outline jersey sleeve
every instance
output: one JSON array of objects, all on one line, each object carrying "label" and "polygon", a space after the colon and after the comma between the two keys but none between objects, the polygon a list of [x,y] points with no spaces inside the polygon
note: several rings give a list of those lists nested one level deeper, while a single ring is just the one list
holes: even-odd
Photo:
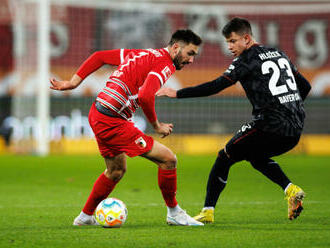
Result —
[{"label": "jersey sleeve", "polygon": [[115,50],[110,50],[98,51],[94,53],[88,58],[83,63],[79,68],[76,73],[79,76],[83,79],[98,69],[105,64],[113,65],[117,66],[122,63],[125,57],[131,50],[129,49],[113,49]]},{"label": "jersey sleeve", "polygon": [[220,76],[220,77],[212,81],[201,84],[193,87],[189,87],[181,89],[177,91],[177,98],[183,98],[198,97],[209,96],[215,94],[216,94],[226,88],[234,84],[235,82],[223,76]]},{"label": "jersey sleeve", "polygon": [[150,71],[144,83],[140,89],[138,95],[139,103],[144,113],[148,119],[149,123],[155,122],[157,119],[155,108],[155,95],[158,90],[165,84],[169,77],[173,74],[174,70],[169,63],[164,60],[158,59],[160,60],[155,60],[154,67]]},{"label": "jersey sleeve", "polygon": [[301,74],[297,71],[295,74],[295,78],[297,86],[298,86],[299,92],[303,101],[305,100],[307,96],[311,89],[311,86],[307,79]]},{"label": "jersey sleeve", "polygon": [[160,89],[161,85],[158,76],[152,73],[149,73],[143,85],[140,89],[138,94],[139,104],[141,107],[149,122],[152,123],[156,121],[157,117],[155,109],[155,96],[156,92]]},{"label": "jersey sleeve", "polygon": [[228,78],[226,79],[233,81],[231,82],[235,83],[246,76],[249,73],[250,69],[248,63],[241,57],[237,57],[239,58],[235,58],[232,63],[223,74],[223,77]]}]

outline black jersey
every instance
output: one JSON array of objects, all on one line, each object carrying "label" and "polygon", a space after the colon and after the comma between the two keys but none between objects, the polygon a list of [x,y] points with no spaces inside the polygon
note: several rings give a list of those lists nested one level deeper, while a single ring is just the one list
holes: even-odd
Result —
[{"label": "black jersey", "polygon": [[234,82],[239,81],[244,89],[247,96],[253,107],[253,118],[256,123],[256,126],[264,131],[286,136],[292,136],[299,135],[302,130],[304,122],[305,114],[301,97],[296,83],[295,76],[298,73],[296,68],[291,62],[285,53],[276,49],[254,44],[250,49],[244,51],[239,57],[235,58],[229,68],[224,72],[224,76],[228,78]]},{"label": "black jersey", "polygon": [[223,75],[212,81],[192,87],[185,88],[177,91],[177,98],[196,97],[207,96],[215,94],[239,81],[253,107],[253,120],[258,128],[266,132],[274,133],[284,136],[296,136],[301,134],[303,127],[305,115],[303,106],[303,102],[311,88],[309,82],[302,76],[284,53],[276,49],[263,46],[256,44],[243,52],[239,57],[235,58]]}]

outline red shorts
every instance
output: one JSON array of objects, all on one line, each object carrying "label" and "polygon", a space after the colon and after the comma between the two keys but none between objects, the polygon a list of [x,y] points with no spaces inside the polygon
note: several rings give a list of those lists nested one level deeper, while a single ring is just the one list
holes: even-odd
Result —
[{"label": "red shorts", "polygon": [[94,102],[90,109],[89,116],[89,122],[92,129],[95,135],[101,155],[104,157],[113,157],[121,153],[125,153],[131,157],[137,156],[145,153],[151,150],[154,142],[153,138],[145,134],[137,128],[135,127],[133,122],[129,121],[119,118],[114,117],[110,117],[99,112],[96,108]]}]

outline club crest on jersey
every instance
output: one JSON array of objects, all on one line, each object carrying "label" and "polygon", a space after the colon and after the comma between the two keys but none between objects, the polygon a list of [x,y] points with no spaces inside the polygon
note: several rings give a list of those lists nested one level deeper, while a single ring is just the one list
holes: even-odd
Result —
[{"label": "club crest on jersey", "polygon": [[145,148],[146,146],[147,145],[145,140],[141,137],[139,137],[139,138],[135,140],[135,143],[141,148]]},{"label": "club crest on jersey", "polygon": [[235,69],[235,67],[232,63],[225,72],[226,73],[231,73],[231,71]]},{"label": "club crest on jersey", "polygon": [[171,72],[170,68],[167,66],[162,70],[162,73],[165,79],[165,81],[170,77],[172,73]]}]

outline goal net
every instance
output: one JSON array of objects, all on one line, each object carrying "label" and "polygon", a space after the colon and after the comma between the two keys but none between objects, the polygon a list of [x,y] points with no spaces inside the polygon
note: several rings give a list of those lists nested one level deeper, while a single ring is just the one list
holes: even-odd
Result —
[{"label": "goal net", "polygon": [[[177,89],[194,85],[214,79],[222,74],[233,59],[229,53],[220,31],[227,21],[236,16],[247,18],[251,21],[254,35],[257,41],[263,44],[274,46],[284,50],[298,67],[300,71],[313,85],[312,98],[306,103],[307,117],[305,133],[326,135],[330,134],[330,118],[328,113],[330,104],[330,61],[329,57],[330,27],[330,3],[326,2],[311,3],[311,1],[254,1],[250,3],[245,1],[188,1],[163,1],[144,2],[136,1],[110,1],[104,0],[90,1],[58,0],[49,2],[49,20],[44,20],[38,11],[42,1],[24,0],[12,0],[9,5],[12,23],[14,51],[14,71],[6,78],[11,83],[2,91],[12,95],[10,116],[3,120],[3,124],[13,128],[12,143],[15,151],[26,152],[34,152],[38,150],[36,141],[42,128],[41,121],[47,122],[47,138],[51,153],[98,153],[87,118],[90,106],[98,92],[103,86],[114,68],[105,66],[85,79],[81,86],[73,91],[63,92],[49,91],[49,119],[38,118],[38,105],[47,103],[39,101],[40,83],[40,60],[42,55],[40,33],[47,24],[50,31],[48,48],[49,77],[53,76],[59,79],[70,79],[82,62],[94,51],[121,48],[158,48],[165,47],[175,29],[186,28],[191,29],[202,37],[203,45],[199,55],[193,64],[174,74],[166,85]],[[213,97],[178,100],[161,98],[156,100],[156,110],[160,121],[174,123],[174,131],[171,136],[161,141],[179,153],[207,153],[219,150],[228,139],[243,123],[251,119],[251,107],[243,92],[241,85],[238,83]],[[146,120],[142,112],[138,111],[134,118],[136,125],[148,134],[153,134],[153,130]],[[304,151],[305,147],[301,142],[300,151]],[[41,84],[50,84],[46,81]]]}]

